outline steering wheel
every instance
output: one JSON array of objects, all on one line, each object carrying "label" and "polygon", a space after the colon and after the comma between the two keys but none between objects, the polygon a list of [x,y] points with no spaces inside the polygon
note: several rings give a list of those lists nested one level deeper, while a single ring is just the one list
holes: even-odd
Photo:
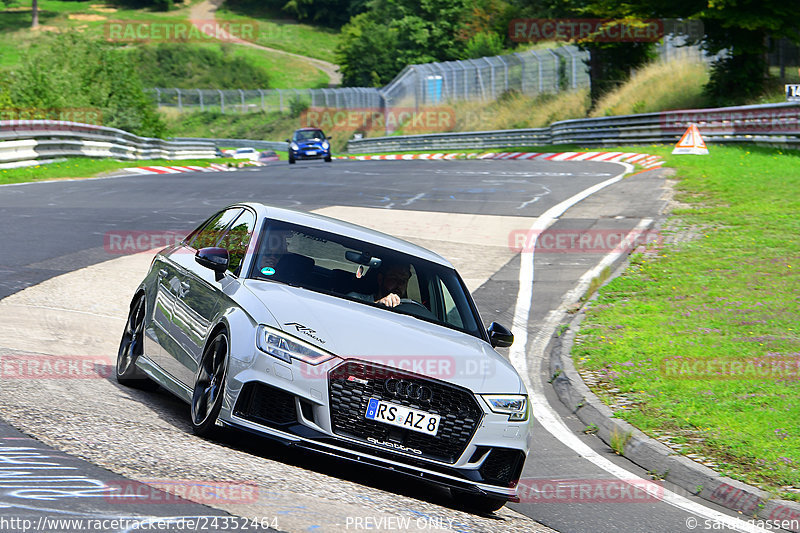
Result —
[{"label": "steering wheel", "polygon": [[401,298],[399,303],[398,305],[408,304],[412,304],[423,308],[424,310],[429,312],[429,310],[422,304],[421,303],[409,298]]},{"label": "steering wheel", "polygon": [[419,302],[408,298],[401,298],[399,305],[394,308],[402,313],[408,314],[420,318],[435,319],[436,317],[429,309]]}]

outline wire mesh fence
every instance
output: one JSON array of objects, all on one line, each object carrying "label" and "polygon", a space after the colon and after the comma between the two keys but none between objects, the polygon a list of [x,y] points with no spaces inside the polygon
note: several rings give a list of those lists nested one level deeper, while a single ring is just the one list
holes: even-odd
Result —
[{"label": "wire mesh fence", "polygon": [[796,44],[785,38],[780,39],[770,39],[770,49],[767,58],[770,69],[770,75],[775,76],[786,82],[797,83],[800,79],[800,45]]},{"label": "wire mesh fence", "polygon": [[[384,88],[362,88],[219,90],[163,88],[148,89],[158,106],[172,108],[182,111],[212,110],[224,113],[245,113],[257,111],[291,111],[297,114],[308,108],[368,110],[416,109],[467,100],[493,100],[510,91],[531,95],[554,93],[588,87],[590,83],[588,62],[589,52],[570,45],[555,48],[531,50],[505,55],[407,66]],[[720,56],[708,56],[696,43],[697,28],[670,28],[670,33],[655,47],[662,61],[680,58],[709,62]],[[770,65],[777,66],[781,78],[792,78],[785,73],[800,63],[798,47],[785,40],[775,42],[769,57]]]},{"label": "wire mesh fence", "polygon": [[589,86],[589,77],[586,62],[589,54],[573,46],[565,46],[557,48],[535,51],[531,50],[508,55],[408,66],[384,88],[286,89],[226,90],[160,88],[148,89],[158,106],[175,108],[180,111],[211,110],[227,113],[244,113],[256,111],[290,111],[294,108],[317,107],[340,109],[382,109],[401,106],[414,108],[462,100],[492,100],[511,90],[527,94],[552,93]]},{"label": "wire mesh fence", "polygon": [[215,111],[223,113],[244,113],[258,111],[283,111],[313,107],[338,108],[379,108],[382,104],[382,98],[378,89],[370,88],[312,89],[294,89],[218,90],[198,89],[154,88],[148,90],[159,107],[175,108],[181,111]]}]

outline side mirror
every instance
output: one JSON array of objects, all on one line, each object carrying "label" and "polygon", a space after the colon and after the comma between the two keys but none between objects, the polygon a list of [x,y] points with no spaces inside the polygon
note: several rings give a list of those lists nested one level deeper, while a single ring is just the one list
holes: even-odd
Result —
[{"label": "side mirror", "polygon": [[202,266],[210,269],[215,272],[217,281],[221,279],[224,273],[228,269],[229,263],[229,254],[227,249],[215,247],[208,247],[197,250],[195,257],[196,262]]},{"label": "side mirror", "polygon": [[514,340],[514,337],[511,331],[505,327],[495,322],[492,322],[487,329],[492,347],[499,347],[503,348],[511,346]]},{"label": "side mirror", "polygon": [[288,139],[285,139],[285,142],[289,143],[291,142],[290,139],[286,138]]}]

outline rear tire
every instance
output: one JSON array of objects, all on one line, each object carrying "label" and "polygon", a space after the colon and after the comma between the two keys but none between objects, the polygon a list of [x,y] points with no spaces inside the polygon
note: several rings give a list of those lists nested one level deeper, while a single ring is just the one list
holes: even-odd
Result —
[{"label": "rear tire", "polygon": [[144,389],[153,390],[157,389],[157,384],[152,381],[136,366],[136,362],[143,353],[144,343],[144,328],[146,309],[146,300],[144,295],[140,295],[131,306],[119,347],[116,368],[116,380],[122,385]]},{"label": "rear tire", "polygon": [[495,512],[502,508],[506,503],[505,499],[491,497],[451,488],[450,490],[452,498],[463,508],[466,510],[483,514],[490,514]]},{"label": "rear tire", "polygon": [[207,346],[201,359],[195,379],[195,383],[191,403],[191,418],[193,434],[207,438],[214,433],[224,394],[228,360],[228,337],[225,331],[220,331]]}]

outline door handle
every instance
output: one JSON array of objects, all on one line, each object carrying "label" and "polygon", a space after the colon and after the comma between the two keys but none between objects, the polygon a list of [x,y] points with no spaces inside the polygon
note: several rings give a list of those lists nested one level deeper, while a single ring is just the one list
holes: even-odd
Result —
[{"label": "door handle", "polygon": [[180,287],[181,288],[180,295],[183,296],[188,293],[190,288],[190,284],[187,282],[181,282]]},{"label": "door handle", "polygon": [[160,269],[158,272],[158,278],[160,279],[167,276],[168,272],[166,269]]}]

